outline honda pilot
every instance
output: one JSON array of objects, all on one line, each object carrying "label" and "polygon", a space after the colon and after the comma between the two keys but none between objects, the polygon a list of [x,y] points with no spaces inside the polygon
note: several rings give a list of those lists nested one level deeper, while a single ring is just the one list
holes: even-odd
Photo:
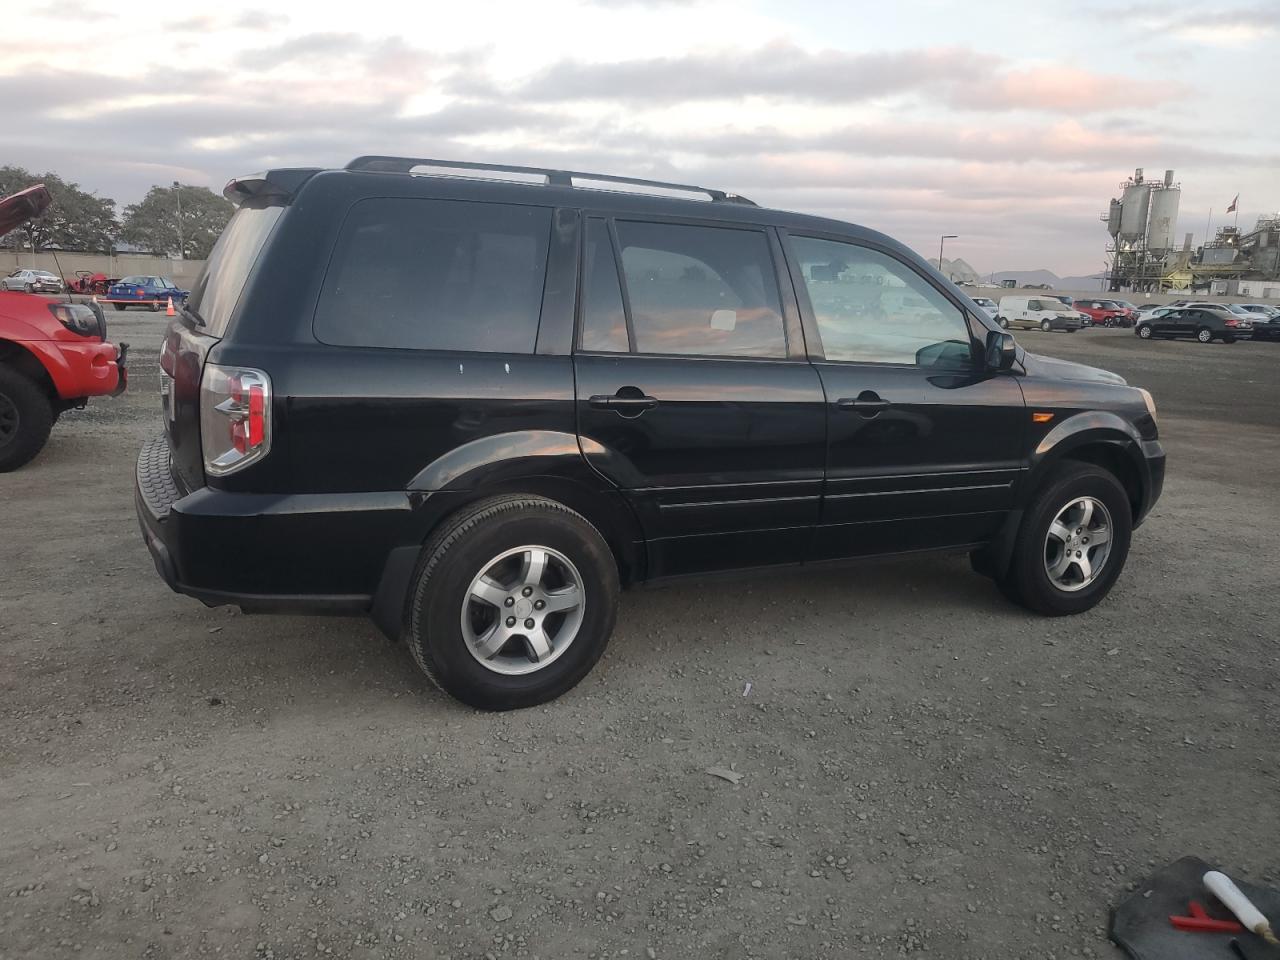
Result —
[{"label": "honda pilot", "polygon": [[443,690],[476,707],[505,710],[545,702],[578,684],[602,654],[613,629],[621,587],[733,569],[792,566],[925,551],[960,551],[1013,602],[1050,617],[1087,611],[1108,595],[1124,567],[1132,533],[1160,496],[1165,467],[1151,395],[1104,371],[1033,355],[925,261],[892,238],[845,222],[766,209],[722,190],[567,171],[367,156],[340,170],[284,169],[230,181],[224,192],[238,206],[194,288],[169,326],[160,356],[164,431],[141,449],[136,470],[136,512],[159,574],[177,592],[250,611],[367,612]]}]

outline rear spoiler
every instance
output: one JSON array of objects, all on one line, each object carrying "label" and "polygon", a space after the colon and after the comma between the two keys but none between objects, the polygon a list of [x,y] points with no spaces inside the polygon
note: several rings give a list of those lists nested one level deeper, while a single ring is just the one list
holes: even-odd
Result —
[{"label": "rear spoiler", "polygon": [[237,206],[248,199],[266,198],[290,199],[305,182],[321,170],[317,168],[288,168],[268,171],[235,178],[229,181],[223,189],[223,196]]}]

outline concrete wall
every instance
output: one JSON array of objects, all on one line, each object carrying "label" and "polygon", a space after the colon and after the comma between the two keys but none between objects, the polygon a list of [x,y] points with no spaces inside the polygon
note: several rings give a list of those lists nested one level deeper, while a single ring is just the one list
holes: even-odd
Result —
[{"label": "concrete wall", "polygon": [[60,276],[73,277],[78,269],[106,273],[109,277],[118,278],[131,275],[152,275],[169,277],[179,287],[190,288],[203,268],[205,261],[182,261],[161,257],[134,255],[107,256],[103,255],[59,252],[56,263],[52,254],[46,253],[32,254],[28,251],[0,250],[0,276],[6,276],[18,268],[32,268],[46,270]]}]

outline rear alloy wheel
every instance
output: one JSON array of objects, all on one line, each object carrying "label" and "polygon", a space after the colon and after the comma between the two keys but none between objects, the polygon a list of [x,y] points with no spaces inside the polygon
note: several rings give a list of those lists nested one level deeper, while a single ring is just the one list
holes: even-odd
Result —
[{"label": "rear alloy wheel", "polygon": [[1199,342],[1207,344],[1213,340],[1213,333],[1208,327],[1202,327],[1197,330],[1196,337]]},{"label": "rear alloy wheel", "polygon": [[13,369],[0,365],[0,472],[7,472],[23,466],[36,456],[46,443],[55,418],[50,400],[40,386]]},{"label": "rear alloy wheel", "polygon": [[1140,339],[1150,339],[1153,334],[1152,328],[1148,325],[1144,324],[1137,327],[1137,334]]},{"label": "rear alloy wheel", "polygon": [[1052,328],[1051,322],[1048,320],[1043,320],[1040,325],[1040,329],[1044,332],[1050,332]]},{"label": "rear alloy wheel", "polygon": [[1070,615],[1088,610],[1106,597],[1123,569],[1129,548],[1132,526],[1131,508],[1127,493],[1113,474],[1092,464],[1063,461],[1056,478],[1043,487],[1028,510],[1016,538],[1011,566],[1001,584],[1003,594],[1030,609],[1049,616]]},{"label": "rear alloy wheel", "polygon": [[445,520],[423,548],[418,575],[409,600],[406,640],[417,663],[438,686],[461,701],[480,709],[503,710],[532,706],[555,698],[579,683],[601,656],[614,627],[619,586],[616,562],[601,535],[583,516],[554,501],[532,496],[502,496],[479,502]]}]

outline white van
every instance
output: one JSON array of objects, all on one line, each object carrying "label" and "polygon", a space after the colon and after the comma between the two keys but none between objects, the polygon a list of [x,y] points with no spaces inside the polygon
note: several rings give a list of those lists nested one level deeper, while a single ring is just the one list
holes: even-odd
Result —
[{"label": "white van", "polygon": [[1005,328],[1038,328],[1044,331],[1059,330],[1074,332],[1082,326],[1079,312],[1072,307],[1051,296],[1005,296],[1000,299],[996,320]]}]

